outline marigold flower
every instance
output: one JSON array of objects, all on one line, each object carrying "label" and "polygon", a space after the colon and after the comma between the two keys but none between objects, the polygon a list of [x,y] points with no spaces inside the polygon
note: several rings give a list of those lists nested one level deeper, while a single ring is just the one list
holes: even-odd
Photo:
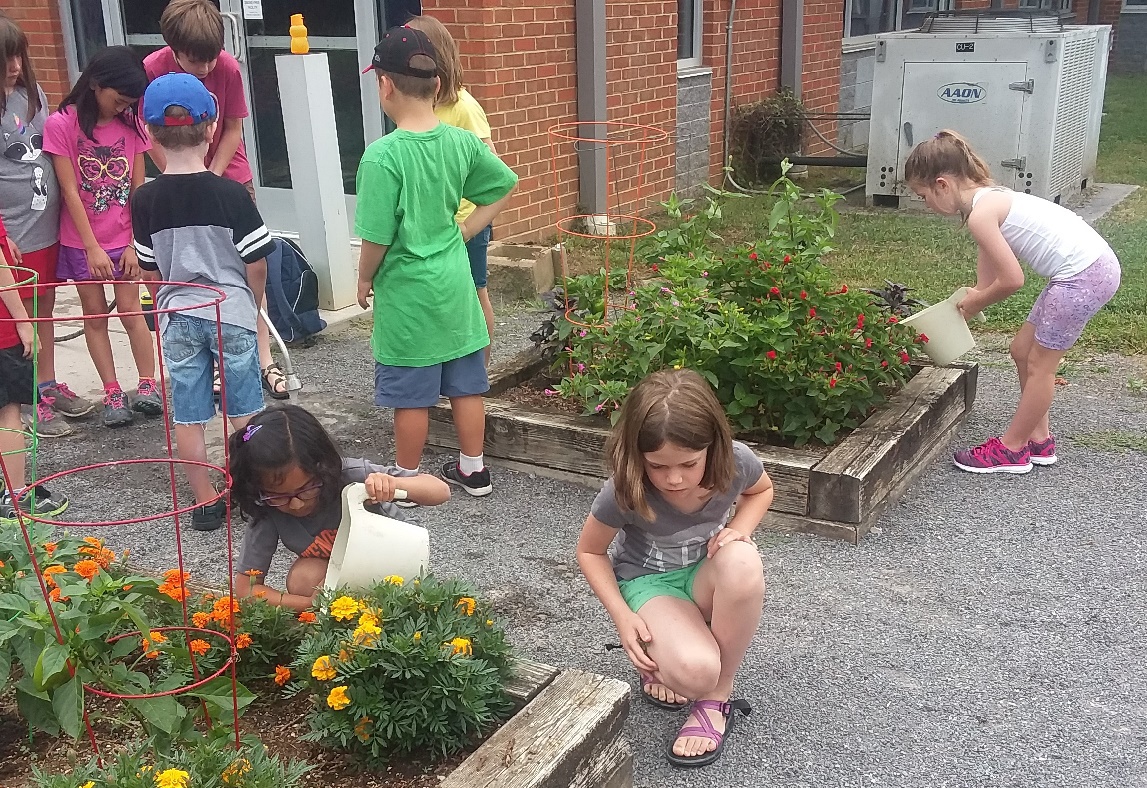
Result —
[{"label": "marigold flower", "polygon": [[195,627],[202,628],[206,627],[211,622],[211,615],[205,612],[200,611],[192,614],[192,621]]},{"label": "marigold flower", "polygon": [[766,358],[770,360],[774,360],[778,357],[776,351],[770,350],[766,352]]},{"label": "marigold flower", "polygon": [[289,668],[285,666],[280,665],[275,668],[274,682],[279,686],[284,686],[290,679],[292,674]]},{"label": "marigold flower", "polygon": [[156,773],[154,777],[157,788],[188,788],[189,782],[189,776],[188,772],[176,769],[168,769],[164,771]]},{"label": "marigold flower", "polygon": [[351,619],[359,612],[360,606],[358,602],[349,596],[343,596],[338,598],[331,603],[330,610],[331,616],[339,621],[346,621]]},{"label": "marigold flower", "polygon": [[487,627],[492,627],[494,623],[495,622],[491,619],[487,619],[486,624]]},{"label": "marigold flower", "polygon": [[114,552],[109,549],[88,545],[77,549],[79,554],[86,555],[96,561],[102,568],[107,569],[116,557]]},{"label": "marigold flower", "polygon": [[95,781],[88,781],[86,782],[79,787],[81,788],[94,788],[95,783],[93,782]]},{"label": "marigold flower", "polygon": [[327,655],[322,655],[316,659],[312,667],[311,673],[313,677],[321,681],[328,681],[334,678],[337,674],[331,662],[331,658]]},{"label": "marigold flower", "polygon": [[355,735],[361,742],[365,743],[369,740],[370,736],[367,726],[372,722],[371,718],[364,716],[357,721],[354,730]]},{"label": "marigold flower", "polygon": [[85,559],[76,563],[72,570],[74,572],[90,582],[100,570],[100,565],[96,562],[90,559]]},{"label": "marigold flower", "polygon": [[56,542],[47,542],[43,544],[43,547],[46,552],[49,557],[54,553],[58,546]]},{"label": "marigold flower", "polygon": [[416,631],[413,636],[413,641],[416,643],[420,641],[422,637],[422,633],[420,631]]},{"label": "marigold flower", "polygon": [[252,636],[248,633],[240,633],[237,637],[235,643],[237,649],[243,649],[249,647],[252,642]]},{"label": "marigold flower", "polygon": [[50,592],[49,596],[52,601],[59,602],[65,602],[70,600],[70,597],[62,596],[61,593],[61,589],[58,587],[53,587]]},{"label": "marigold flower", "polygon": [[242,573],[252,580],[255,580],[264,573],[257,569],[250,569]]},{"label": "marigold flower", "polygon": [[366,625],[361,625],[353,631],[354,644],[363,645],[369,647],[373,645],[381,634],[381,630],[377,625],[368,624]]},{"label": "marigold flower", "polygon": [[447,644],[452,647],[452,654],[462,654],[465,656],[471,656],[473,652],[472,644],[469,638],[456,637]]},{"label": "marigold flower", "polygon": [[391,575],[384,577],[384,582],[400,586],[404,584],[404,578],[400,576],[394,575]]},{"label": "marigold flower", "polygon": [[56,584],[53,575],[65,572],[68,570],[62,565],[53,565],[45,568],[41,571],[46,582],[50,586],[55,586]]},{"label": "marigold flower", "polygon": [[462,597],[457,601],[456,606],[462,608],[465,615],[472,616],[474,613],[476,605],[476,600],[470,597]]},{"label": "marigold flower", "polygon": [[[167,639],[163,632],[152,630],[147,637],[142,638],[142,649],[146,652],[151,651],[153,645],[157,645],[166,642]],[[157,656],[158,652],[147,653],[147,657]]]},{"label": "marigold flower", "polygon": [[201,656],[207,653],[211,646],[205,641],[201,639],[195,639],[190,641],[189,646],[190,649],[193,654]]},{"label": "marigold flower", "polygon": [[380,620],[376,612],[371,610],[364,610],[361,615],[358,622],[359,627],[370,626],[379,626]]},{"label": "marigold flower", "polygon": [[251,770],[251,764],[244,758],[239,758],[224,769],[221,775],[222,782],[228,786],[237,786],[241,784],[242,780],[242,776]]},{"label": "marigold flower", "polygon": [[0,568],[4,568],[6,566],[4,562],[1,559],[0,561]]},{"label": "marigold flower", "polygon": [[303,611],[298,615],[298,620],[303,623],[314,623],[317,621],[317,617],[315,613],[311,611]]},{"label": "marigold flower", "polygon": [[83,541],[88,545],[92,547],[98,548],[102,548],[104,543],[101,539],[91,536],[83,537]]},{"label": "marigold flower", "polygon": [[223,596],[213,604],[212,618],[219,623],[229,624],[234,615],[240,611],[240,604],[229,596]]},{"label": "marigold flower", "polygon": [[348,687],[344,685],[330,689],[327,699],[327,705],[334,710],[341,710],[347,707],[351,702],[347,692]]},{"label": "marigold flower", "polygon": [[154,659],[159,656],[159,651],[155,650],[145,652],[144,656],[147,658]]},{"label": "marigold flower", "polygon": [[252,594],[253,597],[257,599],[263,599],[266,597],[267,593],[266,589],[256,589]]}]

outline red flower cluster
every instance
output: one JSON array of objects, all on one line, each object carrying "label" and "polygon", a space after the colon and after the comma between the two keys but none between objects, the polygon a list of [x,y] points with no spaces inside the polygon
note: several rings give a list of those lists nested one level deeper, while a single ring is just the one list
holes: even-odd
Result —
[{"label": "red flower cluster", "polygon": [[778,357],[776,351],[770,350],[766,352],[766,358],[770,360],[774,360]]}]

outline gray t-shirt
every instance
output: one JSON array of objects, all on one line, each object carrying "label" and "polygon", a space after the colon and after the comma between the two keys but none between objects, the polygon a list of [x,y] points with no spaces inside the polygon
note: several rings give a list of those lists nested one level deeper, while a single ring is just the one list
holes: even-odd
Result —
[{"label": "gray t-shirt", "polygon": [[617,503],[612,477],[606,481],[591,508],[591,514],[606,526],[619,529],[612,546],[612,560],[617,580],[627,580],[649,574],[669,572],[691,566],[705,557],[709,539],[727,524],[734,503],[739,495],[757,483],[764,472],[763,464],[751,449],[742,443],[734,441],[735,476],[728,490],[714,494],[701,509],[692,513],[683,513],[667,502],[657,489],[646,483],[646,498],[654,513],[654,520],[648,521],[636,513],[622,510]]},{"label": "gray t-shirt", "polygon": [[[246,526],[237,571],[241,573],[254,569],[262,573],[261,577],[265,577],[280,542],[290,551],[301,557],[329,558],[342,517],[342,494],[331,502],[305,517],[296,517],[278,509],[267,507],[264,514]],[[382,473],[393,476],[411,476],[416,474],[396,467],[376,465],[363,459],[343,459],[342,486],[364,481],[370,473]],[[375,505],[381,514],[394,519],[403,519],[400,508],[391,501]]]},{"label": "gray t-shirt", "polygon": [[34,118],[28,119],[27,91],[18,85],[7,99],[0,121],[0,137],[4,152],[0,159],[0,212],[9,235],[22,252],[32,252],[52,246],[58,240],[60,203],[58,186],[50,156],[43,152],[43,132],[48,113],[47,100],[43,90],[39,90],[40,108]]}]

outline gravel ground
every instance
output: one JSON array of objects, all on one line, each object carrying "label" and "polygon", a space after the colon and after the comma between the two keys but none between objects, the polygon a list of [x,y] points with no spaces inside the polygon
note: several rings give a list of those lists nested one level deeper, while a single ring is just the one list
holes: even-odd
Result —
[{"label": "gravel ground", "polygon": [[[737,692],[754,705],[754,716],[740,721],[720,764],[695,773],[668,768],[661,752],[682,718],[635,701],[627,729],[636,754],[637,786],[1015,786],[1147,786],[1147,589],[1147,553],[1141,535],[1147,490],[1142,454],[1086,449],[1102,431],[1121,432],[1147,441],[1147,401],[1129,390],[1127,380],[1147,376],[1136,359],[1083,359],[1070,368],[1053,413],[1062,463],[1021,477],[982,477],[956,472],[945,459],[934,464],[858,547],[805,536],[767,535],[760,544],[771,586],[760,635],[748,655]],[[493,597],[509,620],[521,654],[550,663],[601,673],[637,684],[623,655],[602,648],[617,636],[577,570],[572,551],[593,490],[499,469],[495,495],[482,501],[459,495],[442,508],[418,511],[414,518],[432,530],[432,561],[437,573],[468,576]],[[389,418],[368,404],[372,381],[364,326],[351,325],[295,356],[306,387],[296,400],[320,413],[347,453],[390,460]],[[122,465],[116,472],[87,472],[59,483],[73,499],[72,516],[90,520],[165,508],[166,468]],[[116,434],[117,445],[95,426],[75,438],[43,446],[42,465],[46,471],[106,458],[162,454],[162,427],[155,421]],[[998,348],[981,352],[980,398],[956,439],[966,445],[1002,431],[1018,393],[1015,378]],[[171,528],[156,524],[103,530],[110,543],[156,569],[174,565]],[[184,540],[185,559],[200,579],[222,577],[225,534],[190,534]],[[524,337],[538,324],[534,314],[502,314],[498,354],[516,351],[512,337]],[[270,580],[281,580],[289,556],[280,556]]]}]

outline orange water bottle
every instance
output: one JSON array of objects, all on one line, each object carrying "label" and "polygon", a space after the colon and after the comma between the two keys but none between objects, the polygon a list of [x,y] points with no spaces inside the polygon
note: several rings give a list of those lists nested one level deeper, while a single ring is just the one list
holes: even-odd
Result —
[{"label": "orange water bottle", "polygon": [[293,14],[290,18],[290,26],[289,30],[290,38],[290,49],[293,54],[307,54],[309,51],[309,43],[307,37],[307,29],[304,24],[302,14]]}]

